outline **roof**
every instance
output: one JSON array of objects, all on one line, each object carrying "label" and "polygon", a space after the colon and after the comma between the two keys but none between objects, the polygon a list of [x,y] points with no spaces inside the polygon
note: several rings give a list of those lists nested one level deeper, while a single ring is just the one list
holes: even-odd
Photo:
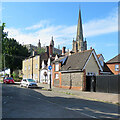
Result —
[{"label": "roof", "polygon": [[97,56],[98,58],[103,54],[98,54]]},{"label": "roof", "polygon": [[105,63],[113,63],[120,62],[120,54],[118,54],[118,55],[111,59],[107,62]]},{"label": "roof", "polygon": [[108,72],[112,73],[112,72],[106,64],[107,63],[104,63],[103,72]]},{"label": "roof", "polygon": [[41,60],[48,60],[48,55],[45,51],[45,53],[41,53],[40,56],[41,56]]},{"label": "roof", "polygon": [[61,69],[62,71],[71,70],[82,70],[85,65],[85,64],[87,61],[92,51],[93,50],[88,50],[84,51],[74,54],[70,56],[68,56],[65,66],[64,64]]}]

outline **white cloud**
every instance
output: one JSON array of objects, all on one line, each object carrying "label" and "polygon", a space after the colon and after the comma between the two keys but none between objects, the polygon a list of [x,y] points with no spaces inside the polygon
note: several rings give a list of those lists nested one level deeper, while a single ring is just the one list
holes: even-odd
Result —
[{"label": "white cloud", "polygon": [[26,27],[25,30],[33,30],[44,27],[45,26],[49,24],[49,21],[47,20],[43,20],[39,22],[39,23],[29,27]]},{"label": "white cloud", "polygon": [[[42,44],[49,45],[51,38],[51,36],[53,36],[55,41],[55,45],[56,47],[59,43],[62,46],[71,46],[72,49],[72,39],[76,37],[77,29],[77,25],[66,26],[64,25],[55,25],[57,26],[50,24],[51,23],[47,20],[43,20],[38,23],[38,24],[25,28],[25,32],[22,32],[21,29],[10,28],[6,28],[6,32],[7,30],[8,32],[9,37],[15,38],[20,43],[29,44],[37,45],[39,39],[40,39]],[[113,32],[117,32],[118,30],[118,19],[117,12],[114,14],[112,14],[107,17],[103,19],[92,20],[88,22],[83,25],[84,37],[90,37],[99,35],[106,34]],[[37,30],[33,32],[30,31],[30,30]],[[29,33],[28,32],[29,29]]]},{"label": "white cloud", "polygon": [[109,16],[103,19],[99,19],[90,21],[89,22],[84,24],[83,26],[84,30],[84,36],[88,37],[95,36],[99,35],[104,34],[115,32],[119,31],[118,30],[118,16],[117,11],[114,15],[112,14]]}]

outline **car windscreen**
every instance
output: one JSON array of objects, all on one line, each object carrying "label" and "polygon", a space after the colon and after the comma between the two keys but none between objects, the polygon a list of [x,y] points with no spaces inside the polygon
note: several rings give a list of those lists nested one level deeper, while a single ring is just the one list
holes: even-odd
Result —
[{"label": "car windscreen", "polygon": [[8,77],[6,78],[12,80],[14,78],[10,77]]},{"label": "car windscreen", "polygon": [[35,82],[35,80],[31,79],[26,79],[30,82]]}]

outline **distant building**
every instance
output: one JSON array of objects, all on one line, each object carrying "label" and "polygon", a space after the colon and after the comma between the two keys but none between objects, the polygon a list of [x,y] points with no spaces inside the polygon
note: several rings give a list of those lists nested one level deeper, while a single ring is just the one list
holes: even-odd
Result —
[{"label": "distant building", "polygon": [[[47,52],[49,55],[49,49],[50,47],[49,46],[53,47],[52,48],[52,54],[61,54],[62,52],[63,51],[59,49],[54,47],[54,44],[53,35],[52,38],[50,42],[50,45],[48,46],[41,47],[41,44],[39,39],[38,46],[35,46],[31,44],[28,44],[24,45],[28,50],[31,54],[32,57],[33,50],[34,51],[35,51],[39,50],[44,49],[46,53]],[[36,54],[37,54],[37,53],[36,52]]]},{"label": "distant building", "polygon": [[[51,65],[51,61],[53,61],[54,60],[56,55],[58,55],[62,53],[62,50],[60,50],[56,48],[54,48],[54,45],[53,36],[50,42],[50,44],[51,45],[47,46],[44,47],[45,51],[44,53],[38,54],[34,52],[36,51],[33,51],[32,56],[29,57],[29,58],[22,61],[22,68],[23,78],[31,78],[37,81],[38,82],[45,83],[49,83],[49,79],[50,71],[48,71],[48,66]],[[38,45],[40,49],[41,44],[40,43],[40,39]]]},{"label": "distant building", "polygon": [[80,52],[86,50],[87,50],[87,43],[86,38],[84,42],[83,34],[82,21],[81,16],[81,12],[79,9],[79,15],[77,29],[77,33],[76,40],[73,39],[73,45],[72,43],[73,47],[72,45],[72,51],[75,52]]},{"label": "distant building", "polygon": [[38,83],[40,80],[40,70],[42,65],[42,61],[44,60],[48,60],[48,54],[46,53],[42,53],[42,54],[34,56],[29,57],[29,58],[22,61],[22,68],[23,78],[30,78],[36,80]]},{"label": "distant building", "polygon": [[120,54],[118,54],[118,55],[106,62],[106,63],[109,68],[114,74],[115,75],[116,75],[120,74]]}]

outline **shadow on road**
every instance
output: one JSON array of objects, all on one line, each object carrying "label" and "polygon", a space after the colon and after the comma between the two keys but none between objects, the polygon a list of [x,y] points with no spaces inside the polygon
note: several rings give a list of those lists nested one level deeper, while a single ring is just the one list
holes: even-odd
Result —
[{"label": "shadow on road", "polygon": [[[114,118],[114,120],[118,118],[118,106],[112,104],[95,101],[88,100],[77,98],[72,98],[71,95],[67,95],[63,94],[63,96],[52,96],[54,93],[53,91],[48,91],[46,95],[43,95],[43,94],[39,92],[42,91],[42,87],[37,88],[39,91],[38,92],[31,89],[21,88],[19,88],[15,86],[7,85],[3,85],[2,90],[3,102],[2,100],[3,108],[3,118],[80,118],[80,116],[81,114],[85,116],[90,119],[91,118],[96,117],[101,119],[108,118]],[[24,109],[26,114],[24,116]],[[9,104],[4,104],[4,102],[8,103]],[[12,97],[14,99],[9,99]],[[50,96],[49,94],[50,94],[52,95]],[[69,112],[65,112],[67,111],[69,111]],[[25,107],[20,107],[23,106]]]}]

